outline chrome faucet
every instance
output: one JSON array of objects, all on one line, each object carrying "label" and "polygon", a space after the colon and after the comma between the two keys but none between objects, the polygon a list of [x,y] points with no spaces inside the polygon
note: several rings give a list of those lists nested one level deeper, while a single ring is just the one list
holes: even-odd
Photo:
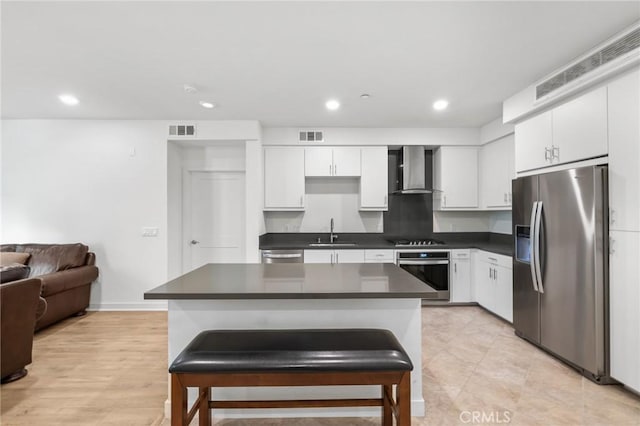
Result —
[{"label": "chrome faucet", "polygon": [[339,238],[338,237],[338,235],[335,235],[334,232],[334,220],[335,219],[331,218],[330,223],[330,243],[334,243],[335,239]]}]

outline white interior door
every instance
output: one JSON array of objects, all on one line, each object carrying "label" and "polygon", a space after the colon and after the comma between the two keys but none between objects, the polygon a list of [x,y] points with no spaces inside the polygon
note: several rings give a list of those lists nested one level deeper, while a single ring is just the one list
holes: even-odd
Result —
[{"label": "white interior door", "polygon": [[187,190],[188,195],[185,200],[185,235],[186,242],[185,273],[208,263],[245,263],[245,177],[243,172],[191,172]]}]

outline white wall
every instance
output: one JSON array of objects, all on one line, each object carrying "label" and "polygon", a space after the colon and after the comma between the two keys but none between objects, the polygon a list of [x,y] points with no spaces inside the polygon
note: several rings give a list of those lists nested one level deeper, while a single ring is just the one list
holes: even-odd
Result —
[{"label": "white wall", "polygon": [[511,234],[511,211],[488,211],[434,211],[433,218],[434,218],[433,227],[434,232],[488,232],[506,234]]},{"label": "white wall", "polygon": [[[100,276],[92,288],[90,309],[165,309],[166,302],[143,301],[143,292],[165,282],[174,269],[177,234],[170,232],[170,227],[181,221],[179,204],[174,203],[180,188],[170,184],[181,171],[179,150],[167,143],[168,125],[178,121],[90,120],[2,120],[2,129],[0,218],[2,242],[85,243],[96,253]],[[252,147],[242,167],[252,166],[251,173],[247,173],[247,187],[263,188],[261,166],[254,163],[261,157],[260,126],[257,121],[218,121],[214,122],[197,122],[197,140],[239,140]],[[262,200],[258,198],[247,204],[247,216],[252,218],[247,228],[247,261],[258,261],[258,233],[265,228],[262,219]],[[142,238],[141,227],[158,227],[158,238]]]},{"label": "white wall", "polygon": [[383,232],[383,223],[382,212],[359,212],[360,192],[359,178],[305,178],[305,212],[265,212],[266,232],[330,232],[330,219],[334,217],[334,231],[344,233],[375,232],[379,233]]},{"label": "white wall", "polygon": [[[100,276],[92,288],[91,308],[134,309],[165,306],[165,302],[144,302],[143,292],[163,283],[166,278],[167,247],[166,236],[167,210],[166,179],[167,173],[165,124],[155,121],[8,120],[3,122],[2,159],[2,216],[3,242],[63,243],[82,242],[96,253]],[[142,238],[141,227],[159,227],[159,236],[155,238]]]},{"label": "white wall", "polygon": [[280,128],[264,128],[262,134],[263,145],[387,145],[391,146],[410,145],[426,145],[430,146],[445,145],[478,145],[480,141],[479,128],[319,128],[313,128],[308,130],[322,130],[324,134],[324,143],[298,143],[298,131],[307,129],[278,127]]}]

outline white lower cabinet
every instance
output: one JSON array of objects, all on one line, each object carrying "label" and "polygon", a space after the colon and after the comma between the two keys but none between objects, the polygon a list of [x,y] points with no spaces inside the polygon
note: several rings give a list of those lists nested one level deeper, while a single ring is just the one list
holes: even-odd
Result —
[{"label": "white lower cabinet", "polygon": [[610,328],[610,362],[611,376],[636,391],[640,392],[640,280],[640,262],[638,262],[638,253],[640,253],[640,232],[610,231],[610,273],[609,296]]},{"label": "white lower cabinet", "polygon": [[367,249],[364,251],[365,263],[395,263],[395,251],[391,249]]},{"label": "white lower cabinet", "polygon": [[473,279],[475,299],[481,306],[499,316],[510,322],[513,322],[513,285],[511,257],[500,255],[479,250],[474,253],[474,275]]},{"label": "white lower cabinet", "polygon": [[304,263],[329,263],[333,264],[342,263],[365,263],[365,257],[364,250],[354,249],[331,250],[325,249],[313,249],[309,250],[304,250]]},{"label": "white lower cabinet", "polygon": [[471,269],[470,250],[451,250],[450,271],[450,302],[460,303],[471,302],[473,301],[473,297],[471,289]]}]

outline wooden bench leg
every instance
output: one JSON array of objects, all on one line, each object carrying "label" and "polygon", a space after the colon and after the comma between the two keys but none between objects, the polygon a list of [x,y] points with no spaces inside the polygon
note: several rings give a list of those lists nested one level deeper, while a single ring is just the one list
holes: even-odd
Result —
[{"label": "wooden bench leg", "polygon": [[178,374],[171,374],[171,426],[186,426],[187,414],[187,389],[182,384],[179,378]]},{"label": "wooden bench leg", "polygon": [[398,426],[411,426],[411,379],[410,372],[404,372],[396,390],[398,409],[398,415],[397,422]]},{"label": "wooden bench leg", "polygon": [[200,395],[203,395],[199,408],[199,426],[211,426],[211,411],[209,408],[209,402],[211,399],[211,387],[201,387],[199,389]]},{"label": "wooden bench leg", "polygon": [[392,389],[392,385],[382,385],[381,387],[383,403],[383,411],[382,426],[392,426],[393,424],[392,397],[393,399]]}]

